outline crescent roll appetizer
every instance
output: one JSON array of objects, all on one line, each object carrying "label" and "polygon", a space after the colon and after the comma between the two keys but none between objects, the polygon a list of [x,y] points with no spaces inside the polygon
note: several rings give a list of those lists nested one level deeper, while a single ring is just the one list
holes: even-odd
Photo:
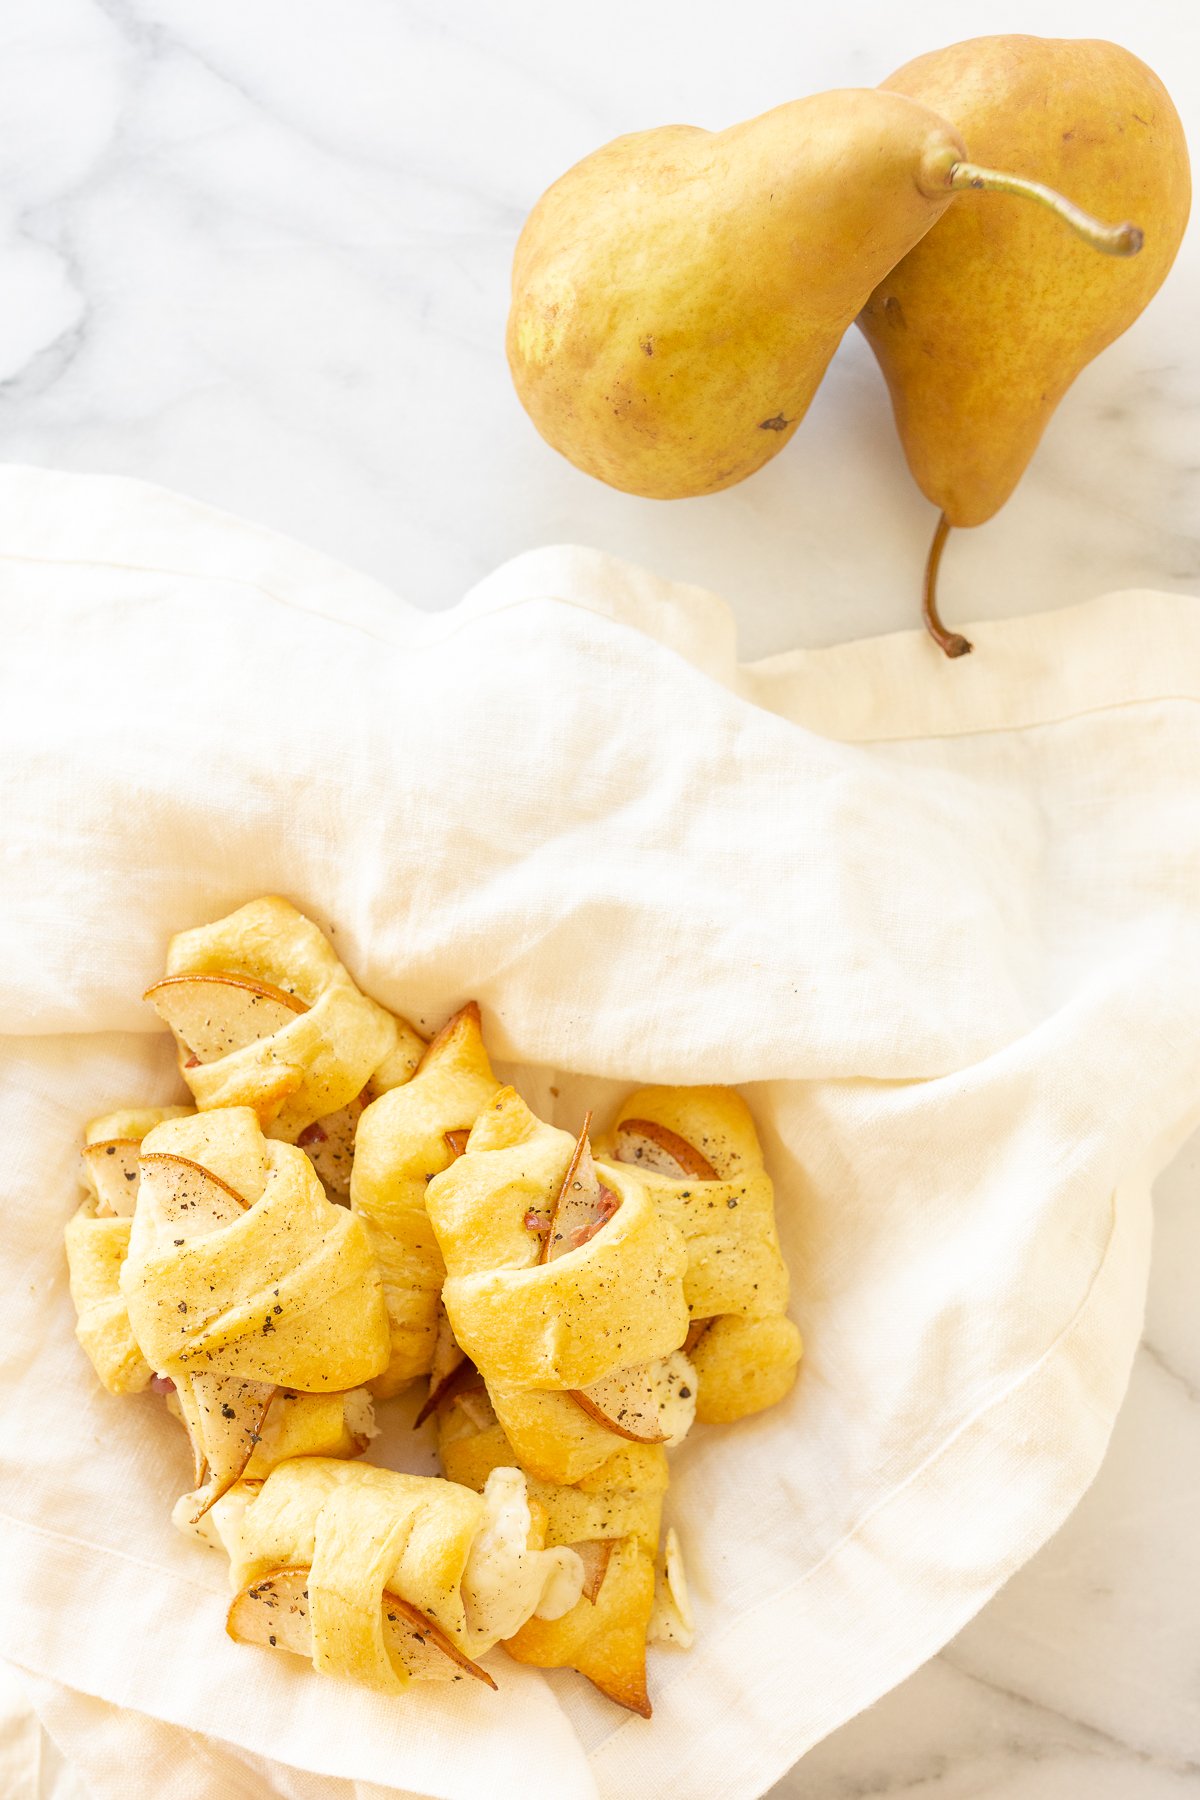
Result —
[{"label": "crescent roll appetizer", "polygon": [[249,1105],[272,1135],[308,1150],[331,1192],[346,1193],[354,1131],[367,1098],[409,1079],[425,1045],[413,1028],[361,993],[319,929],[285,899],[270,895],[248,903],[224,919],[176,935],[168,947],[167,974],[145,993],[177,1039],[180,1067],[200,1109]]},{"label": "crescent roll appetizer", "polygon": [[738,1094],[721,1087],[654,1087],[637,1090],[622,1104],[606,1150],[615,1163],[636,1168],[662,1213],[683,1235],[687,1248],[686,1294],[690,1314],[689,1353],[698,1381],[697,1418],[706,1423],[728,1423],[776,1404],[791,1390],[802,1351],[801,1336],[786,1314],[790,1286],[776,1231],[773,1187],[750,1112]]},{"label": "crescent roll appetizer", "polygon": [[146,1133],[165,1120],[189,1115],[191,1108],[172,1106],[163,1108],[127,1109],[95,1118],[86,1126],[81,1168],[87,1195],[64,1231],[71,1296],[77,1317],[76,1335],[103,1386],[114,1395],[140,1392],[148,1386],[153,1374],[134,1336],[120,1284],[120,1270],[127,1254],[137,1191],[139,1146]]},{"label": "crescent roll appetizer", "polygon": [[[589,1112],[577,1134],[546,1123],[493,1071],[475,1001],[457,1011],[431,1041],[358,989],[324,934],[286,900],[268,895],[170,941],[165,975],[146,992],[177,1041],[180,1069],[196,1105],[111,1112],[85,1127],[83,1200],[64,1230],[77,1339],[109,1394],[155,1393],[188,1433],[195,1475],[171,1515],[179,1529],[230,1557],[229,1635],[392,1695],[419,1681],[497,1683],[480,1661],[497,1643],[519,1664],[575,1670],[616,1703],[648,1719],[647,1645],[691,1646],[694,1627],[679,1539],[663,1522],[669,1456],[694,1424],[723,1425],[777,1404],[793,1387],[802,1353],[776,1226],[774,1191],[750,1112],[725,1087],[644,1087],[629,1096],[594,1152]],[[430,1387],[414,1425],[433,1415],[444,1477],[412,1476],[357,1460],[379,1436],[374,1409],[425,1375]]]},{"label": "crescent roll appetizer", "polygon": [[545,1520],[527,1499],[524,1477],[514,1468],[494,1468],[480,1493],[439,1477],[416,1476],[358,1464],[312,1458],[280,1464],[262,1484],[241,1482],[214,1508],[210,1530],[229,1553],[234,1597],[226,1626],[232,1638],[302,1655],[319,1671],[350,1678],[382,1691],[400,1691],[413,1680],[457,1681],[469,1676],[495,1688],[495,1681],[476,1661],[503,1638],[511,1638],[531,1617],[553,1620],[573,1609],[583,1584],[583,1563],[570,1549],[544,1547]]},{"label": "crescent roll appetizer", "polygon": [[492,1405],[521,1465],[543,1481],[576,1483],[599,1468],[622,1442],[678,1443],[695,1415],[694,1376],[681,1349],[689,1323],[683,1283],[687,1254],[681,1234],[653,1203],[641,1178],[622,1166],[596,1170],[584,1128],[578,1139],[538,1120],[511,1087],[502,1089],[474,1125],[463,1154],[429,1184],[425,1201],[447,1271],[442,1297],[453,1336],[484,1378]]},{"label": "crescent roll appetizer", "polygon": [[381,1399],[393,1395],[433,1367],[439,1297],[445,1270],[426,1209],[426,1188],[431,1178],[449,1166],[474,1122],[499,1088],[483,1042],[479,1007],[472,1001],[453,1016],[429,1045],[411,1079],[372,1102],[363,1113],[356,1138],[350,1191],[352,1211],[362,1220],[382,1272],[388,1311],[391,1349],[388,1367],[373,1389]]},{"label": "crescent roll appetizer", "polygon": [[279,1387],[314,1394],[342,1394],[379,1374],[388,1356],[387,1320],[380,1275],[360,1223],[328,1199],[307,1157],[293,1146],[265,1138],[252,1108],[219,1109],[165,1122],[148,1133],[140,1147],[137,1204],[120,1281],[135,1339],[153,1370],[172,1381],[196,1459],[197,1510],[202,1512],[243,1473],[262,1435],[263,1423]]},{"label": "crescent roll appetizer", "polygon": [[[542,1668],[573,1667],[610,1698],[645,1717],[651,1716],[646,1681],[646,1645],[655,1603],[655,1566],[663,1499],[668,1484],[667,1457],[661,1445],[617,1442],[606,1462],[575,1487],[529,1479],[530,1505],[545,1512],[547,1546],[568,1546],[579,1556],[585,1576],[579,1601],[558,1618],[532,1617],[503,1646],[514,1659]],[[437,1409],[439,1452],[447,1477],[482,1492],[494,1471],[515,1461],[514,1450],[483,1392],[471,1388],[448,1397]]]},{"label": "crescent roll appetizer", "polygon": [[[169,1412],[187,1426],[173,1381],[154,1375],[134,1337],[119,1276],[127,1254],[138,1189],[140,1144],[147,1133],[167,1120],[193,1116],[191,1107],[127,1109],[95,1119],[86,1126],[82,1163],[88,1195],[65,1230],[71,1293],[78,1316],[77,1334],[103,1385],[114,1394],[141,1392],[150,1385],[163,1392]],[[260,1427],[245,1474],[264,1477],[277,1462],[300,1455],[359,1456],[377,1432],[370,1395],[361,1388],[347,1393],[305,1394],[279,1389]]]}]

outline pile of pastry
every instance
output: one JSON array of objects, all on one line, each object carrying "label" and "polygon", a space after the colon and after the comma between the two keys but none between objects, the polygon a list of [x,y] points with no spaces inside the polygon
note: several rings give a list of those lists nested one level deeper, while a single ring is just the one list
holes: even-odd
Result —
[{"label": "pile of pastry", "polygon": [[[193,1105],[125,1110],[90,1122],[82,1155],[87,1195],[65,1230],[78,1337],[104,1387],[116,1395],[155,1391],[186,1430],[195,1468],[175,1521],[229,1557],[233,1594],[227,1626],[234,1639],[305,1657],[318,1669],[392,1692],[415,1680],[494,1680],[479,1660],[499,1642],[518,1662],[578,1670],[615,1701],[647,1716],[646,1642],[691,1643],[693,1625],[677,1536],[661,1527],[670,1451],[696,1422],[724,1425],[776,1403],[792,1388],[801,1352],[760,1144],[743,1101],[725,1088],[646,1088],[630,1096],[601,1140],[546,1124],[492,1072],[476,1004],[464,1005],[430,1042],[358,989],[320,930],[282,898],[262,898],[171,941],[165,974],[146,994],[174,1035]],[[373,1409],[423,1379],[446,1478],[411,1475],[358,1460],[377,1434]]]}]

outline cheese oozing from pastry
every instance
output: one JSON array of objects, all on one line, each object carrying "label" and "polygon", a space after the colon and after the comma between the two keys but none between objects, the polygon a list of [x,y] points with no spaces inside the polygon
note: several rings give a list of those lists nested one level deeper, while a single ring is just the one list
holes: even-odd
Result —
[{"label": "cheese oozing from pastry", "polygon": [[581,1559],[571,1548],[529,1548],[532,1523],[524,1473],[515,1468],[493,1469],[483,1490],[484,1522],[472,1545],[461,1585],[471,1635],[492,1643],[513,1636],[530,1617],[552,1620],[562,1617],[581,1597],[584,1571]]}]

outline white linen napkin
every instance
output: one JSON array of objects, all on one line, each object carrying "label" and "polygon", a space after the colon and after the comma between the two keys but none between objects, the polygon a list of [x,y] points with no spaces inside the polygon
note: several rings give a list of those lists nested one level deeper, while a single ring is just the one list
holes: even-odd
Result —
[{"label": "white linen napkin", "polygon": [[[518,558],[444,615],[426,615],[315,553],[174,496],[130,482],[12,469],[0,473],[0,735],[5,783],[0,889],[0,1102],[8,1171],[0,1229],[0,1653],[31,1673],[36,1702],[99,1796],[163,1796],[166,1769],[187,1769],[189,1796],[325,1794],[751,1800],[798,1755],[933,1654],[1065,1517],[1097,1469],[1142,1321],[1153,1174],[1200,1116],[1200,611],[1185,597],[1125,593],[1049,617],[975,627],[976,655],[951,666],[917,633],[741,667],[725,604],[585,550],[549,550]],[[739,1083],[764,1133],[807,1358],[790,1402],[732,1429],[698,1429],[675,1457],[668,1511],[684,1542],[700,1627],[695,1650],[652,1653],[652,1722],[625,1716],[569,1674],[548,1679],[494,1655],[500,1694],[415,1688],[396,1700],[346,1688],[224,1638],[222,1562],[174,1534],[167,1512],[187,1478],[181,1437],[151,1397],[116,1401],[100,1391],[73,1338],[60,1231],[75,1203],[80,1123],[115,1104],[177,1095],[167,1040],[141,999],[170,934],[275,890],[320,921],[366,990],[429,1028],[474,995],[496,1054],[559,1123],[644,1081]],[[428,1469],[431,1449],[399,1412],[381,1451]]]}]

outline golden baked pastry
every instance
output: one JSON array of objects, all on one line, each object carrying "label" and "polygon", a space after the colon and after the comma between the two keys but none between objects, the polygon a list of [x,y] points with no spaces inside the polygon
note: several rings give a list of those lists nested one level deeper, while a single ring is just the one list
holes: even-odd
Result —
[{"label": "golden baked pastry", "polygon": [[77,1315],[76,1336],[103,1386],[114,1395],[140,1392],[148,1386],[153,1373],[141,1352],[130,1326],[127,1307],[120,1289],[120,1271],[129,1247],[130,1219],[96,1215],[94,1199],[85,1200],[64,1230],[71,1298]]},{"label": "golden baked pastry", "polygon": [[[147,994],[171,1029],[197,1108],[132,1109],[91,1121],[83,1150],[87,1196],[65,1231],[77,1333],[104,1386],[116,1395],[153,1387],[188,1431],[196,1483],[173,1510],[179,1528],[228,1552],[235,1593],[227,1623],[234,1639],[303,1655],[317,1668],[392,1693],[414,1679],[495,1681],[477,1660],[499,1642],[516,1662],[575,1669],[616,1702],[648,1718],[647,1644],[691,1645],[693,1628],[680,1543],[662,1521],[668,1455],[696,1420],[726,1423],[775,1403],[792,1387],[801,1354],[775,1222],[774,1195],[750,1112],[730,1089],[652,1087],[631,1094],[594,1156],[588,1114],[576,1136],[545,1123],[492,1071],[475,1002],[461,1008],[430,1043],[358,989],[321,931],[286,901],[269,895],[171,941],[166,975]],[[412,1476],[355,1462],[377,1434],[372,1406],[428,1373],[430,1390],[416,1422],[434,1414],[446,1479]]]},{"label": "golden baked pastry", "polygon": [[412,1027],[360,992],[321,931],[285,899],[271,895],[247,903],[223,919],[176,935],[169,944],[166,976],[151,986],[146,995],[178,1039],[180,1067],[200,1109],[248,1105],[284,1141],[294,1141],[319,1122],[323,1135],[309,1140],[311,1149],[334,1138],[341,1147],[337,1158],[327,1151],[325,1175],[336,1187],[338,1164],[344,1171],[356,1116],[354,1104],[373,1077],[378,1092],[409,1078],[425,1046]]},{"label": "golden baked pastry", "polygon": [[153,1369],[173,1381],[196,1459],[200,1511],[244,1472],[277,1388],[341,1395],[381,1372],[389,1350],[381,1278],[360,1223],[328,1199],[308,1159],[297,1148],[264,1137],[252,1108],[215,1109],[159,1125],[142,1140],[137,1205],[120,1282],[134,1336]]},{"label": "golden baked pastry", "polygon": [[432,1368],[439,1296],[445,1270],[426,1210],[426,1184],[455,1159],[457,1133],[468,1131],[499,1087],[483,1041],[479,1008],[473,1001],[453,1016],[428,1046],[412,1078],[369,1104],[358,1125],[350,1190],[352,1212],[362,1220],[382,1272],[389,1317],[391,1349],[388,1367],[373,1389],[381,1399],[392,1395]]},{"label": "golden baked pastry", "polygon": [[136,1196],[140,1142],[147,1132],[168,1118],[187,1116],[191,1108],[176,1107],[127,1109],[94,1118],[86,1127],[81,1171],[88,1194],[64,1230],[72,1302],[77,1314],[76,1335],[104,1387],[112,1394],[137,1393],[146,1388],[153,1374],[135,1340],[120,1285],[120,1270],[126,1256]]},{"label": "golden baked pastry", "polygon": [[790,1284],[777,1237],[773,1188],[750,1112],[738,1094],[722,1087],[649,1087],[629,1095],[601,1149],[617,1165],[635,1167],[661,1211],[683,1234],[689,1255],[684,1287],[693,1324],[687,1345],[699,1383],[697,1418],[706,1423],[729,1423],[777,1403],[791,1390],[802,1351],[801,1335],[786,1314]]},{"label": "golden baked pastry", "polygon": [[[668,1482],[667,1457],[661,1446],[618,1441],[607,1460],[575,1487],[529,1479],[529,1502],[545,1514],[545,1545],[570,1547],[579,1555],[584,1569],[584,1588],[576,1605],[557,1619],[531,1618],[503,1646],[515,1660],[544,1668],[573,1667],[610,1698],[645,1717],[651,1716],[646,1679],[646,1648],[656,1592],[655,1565],[663,1501]],[[470,1390],[451,1397],[437,1409],[439,1453],[448,1478],[481,1492],[493,1470],[516,1461],[514,1451],[483,1391]]]},{"label": "golden baked pastry", "polygon": [[351,1459],[361,1455],[378,1434],[371,1395],[364,1387],[344,1392],[315,1394],[279,1389],[275,1395],[259,1433],[259,1439],[243,1473],[248,1478],[265,1478],[279,1463],[305,1456]]},{"label": "golden baked pastry", "polygon": [[656,1208],[640,1179],[624,1167],[596,1175],[584,1129],[578,1140],[538,1120],[512,1088],[505,1088],[477,1119],[463,1155],[429,1184],[425,1202],[448,1271],[442,1298],[455,1338],[484,1377],[492,1403],[522,1466],[545,1481],[578,1482],[612,1456],[615,1438],[676,1443],[688,1429],[694,1409],[691,1370],[680,1350],[689,1322],[682,1284],[687,1252],[678,1231]]},{"label": "golden baked pastry", "polygon": [[[126,1109],[94,1119],[86,1126],[82,1173],[89,1193],[65,1231],[72,1297],[79,1316],[77,1333],[104,1386],[115,1394],[141,1392],[154,1375],[135,1340],[119,1275],[126,1256],[137,1194],[140,1144],[147,1133],[166,1120],[193,1116],[190,1106]],[[303,1455],[350,1457],[361,1454],[376,1433],[370,1395],[362,1388],[346,1393],[305,1394],[279,1389],[260,1424],[245,1475],[263,1477],[280,1461]],[[186,1424],[173,1382],[160,1380],[169,1412]]]},{"label": "golden baked pastry", "polygon": [[229,1552],[234,1596],[227,1623],[231,1637],[308,1656],[317,1670],[349,1678],[383,1691],[398,1691],[414,1679],[459,1680],[469,1675],[496,1686],[476,1660],[537,1612],[552,1618],[570,1610],[582,1589],[583,1567],[570,1550],[541,1548],[542,1529],[527,1503],[524,1478],[514,1469],[495,1469],[481,1494],[439,1477],[416,1476],[359,1464],[310,1458],[281,1464],[261,1483],[241,1482],[214,1507],[207,1530]]}]

